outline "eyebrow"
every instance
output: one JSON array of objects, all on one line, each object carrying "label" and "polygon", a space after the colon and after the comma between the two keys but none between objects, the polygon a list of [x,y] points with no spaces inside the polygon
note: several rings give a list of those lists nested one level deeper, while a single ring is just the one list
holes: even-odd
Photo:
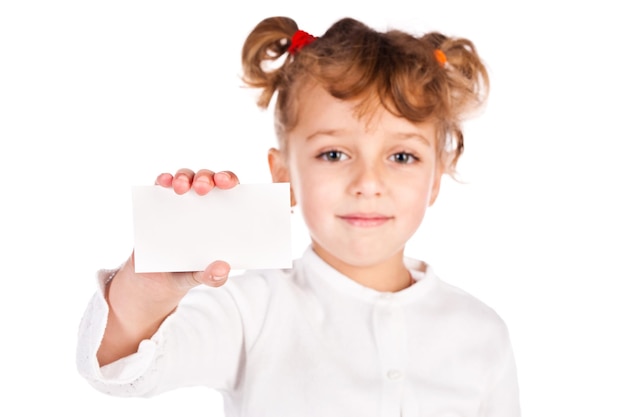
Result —
[{"label": "eyebrow", "polygon": [[342,132],[342,130],[340,129],[328,129],[326,130],[319,130],[307,136],[306,135],[305,141],[309,141],[316,138],[318,136],[337,136],[337,134]]},{"label": "eyebrow", "polygon": [[431,142],[423,135],[419,133],[411,132],[398,132],[393,135],[397,137],[400,139],[405,140],[412,139],[416,139],[424,144],[429,147],[432,146]]},{"label": "eyebrow", "polygon": [[[402,131],[392,133],[392,136],[402,140],[406,140],[415,139],[427,146],[430,147],[432,146],[431,142],[423,135],[419,133],[411,132],[400,132]],[[319,136],[336,136],[344,131],[341,129],[328,129],[324,130],[319,130],[305,137],[305,141],[307,142],[314,139]]]}]

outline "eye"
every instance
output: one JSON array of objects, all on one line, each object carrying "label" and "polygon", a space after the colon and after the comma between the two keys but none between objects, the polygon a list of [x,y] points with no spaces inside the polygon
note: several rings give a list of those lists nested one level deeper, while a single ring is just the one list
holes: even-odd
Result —
[{"label": "eye", "polygon": [[346,159],[348,157],[343,152],[336,150],[331,150],[322,153],[317,156],[318,159],[320,159],[331,162],[336,162],[341,161]]},{"label": "eye", "polygon": [[410,153],[406,152],[400,152],[393,154],[390,158],[392,161],[401,164],[408,164],[416,162],[419,160],[416,156]]}]

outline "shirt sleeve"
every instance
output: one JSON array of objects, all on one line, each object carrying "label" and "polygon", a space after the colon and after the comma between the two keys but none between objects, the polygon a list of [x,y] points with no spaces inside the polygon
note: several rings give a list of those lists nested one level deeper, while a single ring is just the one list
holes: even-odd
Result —
[{"label": "shirt sleeve", "polygon": [[95,388],[105,393],[118,396],[149,396],[179,387],[203,385],[220,390],[231,390],[236,383],[240,359],[243,353],[243,338],[242,321],[236,303],[226,288],[215,288],[199,287],[190,291],[181,302],[175,312],[166,318],[156,333],[151,338],[140,342],[137,352],[100,368],[96,357],[106,326],[108,306],[104,296],[105,281],[115,271],[103,270],[98,273],[98,290],[89,303],[79,326],[77,354],[77,365],[79,373]]},{"label": "shirt sleeve", "polygon": [[518,381],[516,366],[512,348],[507,331],[504,335],[502,354],[500,357],[499,366],[495,367],[494,376],[481,407],[480,417],[499,417],[503,416],[514,417],[521,417]]}]

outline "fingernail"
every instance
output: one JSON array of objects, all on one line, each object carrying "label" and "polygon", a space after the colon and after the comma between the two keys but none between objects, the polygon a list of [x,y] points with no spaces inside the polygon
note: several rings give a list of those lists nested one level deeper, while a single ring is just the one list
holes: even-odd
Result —
[{"label": "fingernail", "polygon": [[228,180],[230,179],[230,175],[228,173],[224,172],[219,172],[214,175],[222,177],[223,180]]},{"label": "fingernail", "polygon": [[225,280],[226,278],[226,276],[212,276],[212,279],[216,282],[220,282]]}]

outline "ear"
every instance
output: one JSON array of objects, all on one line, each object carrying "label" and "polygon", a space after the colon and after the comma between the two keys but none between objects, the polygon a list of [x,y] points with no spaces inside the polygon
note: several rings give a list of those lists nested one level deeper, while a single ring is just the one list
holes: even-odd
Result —
[{"label": "ear", "polygon": [[[273,182],[278,183],[290,182],[289,168],[287,164],[286,157],[283,152],[275,148],[271,148],[268,152],[268,162]],[[295,195],[290,185],[291,205],[292,207],[296,205]]]}]

